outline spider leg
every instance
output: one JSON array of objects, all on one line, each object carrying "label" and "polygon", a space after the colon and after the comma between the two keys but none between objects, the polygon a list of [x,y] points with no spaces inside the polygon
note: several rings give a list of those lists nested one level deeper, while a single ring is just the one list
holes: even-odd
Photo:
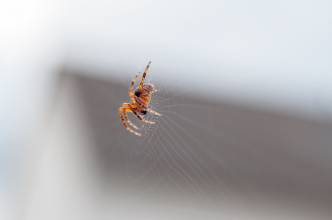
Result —
[{"label": "spider leg", "polygon": [[131,122],[128,118],[127,113],[128,109],[126,108],[120,108],[119,111],[119,115],[121,119],[123,124],[126,128],[131,128],[129,129],[135,128],[133,129],[138,129],[138,127]]},{"label": "spider leg", "polygon": [[132,123],[129,119],[127,115],[127,112],[132,112],[132,110],[126,106],[127,104],[128,103],[124,103],[118,110],[120,118],[124,127],[130,132],[138,136],[141,136],[141,133],[135,131],[134,129],[138,129],[138,127]]},{"label": "spider leg", "polygon": [[132,111],[133,114],[140,120],[145,123],[150,124],[154,124],[157,122],[147,120],[142,116],[138,114],[136,113],[138,112]]},{"label": "spider leg", "polygon": [[154,110],[150,108],[147,108],[147,110],[148,112],[157,116],[162,116],[162,114],[157,112]]},{"label": "spider leg", "polygon": [[130,121],[127,115],[127,113],[124,113],[124,116],[127,123],[132,127],[137,130],[139,129],[135,124]]},{"label": "spider leg", "polygon": [[[130,132],[138,136],[141,136],[141,133],[135,131],[135,130],[128,126],[128,124],[124,121],[123,120],[123,124],[126,129]],[[122,115],[126,115],[126,113],[122,113]]]},{"label": "spider leg", "polygon": [[131,112],[133,111],[129,103],[123,103],[122,108],[123,116],[127,124],[128,124],[135,129],[139,129],[135,124],[130,121],[127,115],[127,112]]},{"label": "spider leg", "polygon": [[150,67],[151,61],[149,61],[144,71],[140,82],[139,87],[141,89],[144,83],[144,81],[148,72],[148,71]]},{"label": "spider leg", "polygon": [[129,94],[129,96],[133,102],[135,100],[134,97],[135,96],[134,93],[134,85],[137,80],[138,76],[139,75],[135,75],[135,77],[131,80],[128,92]]}]

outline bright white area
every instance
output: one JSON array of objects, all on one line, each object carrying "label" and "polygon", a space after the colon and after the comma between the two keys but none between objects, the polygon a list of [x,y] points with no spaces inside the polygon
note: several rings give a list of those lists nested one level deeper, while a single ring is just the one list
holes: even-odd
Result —
[{"label": "bright white area", "polygon": [[14,145],[19,145],[22,138],[26,137],[29,132],[34,128],[42,112],[42,108],[49,97],[50,79],[56,72],[56,66],[63,60],[60,60],[60,52],[62,48],[62,41],[60,42],[60,36],[59,21],[57,21],[59,14],[59,6],[57,2],[52,0],[38,0],[22,1],[14,0],[4,2],[0,8],[0,96],[0,119],[1,123],[0,128],[0,150],[9,144]]}]

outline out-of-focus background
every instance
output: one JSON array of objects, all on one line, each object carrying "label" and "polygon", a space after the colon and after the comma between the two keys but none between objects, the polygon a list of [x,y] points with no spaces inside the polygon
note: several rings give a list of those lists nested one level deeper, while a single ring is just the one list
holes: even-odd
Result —
[{"label": "out-of-focus background", "polygon": [[[332,62],[332,2],[327,0],[253,1],[236,0],[228,1],[201,0],[165,1],[140,0],[136,1],[36,0],[20,1],[3,1],[0,11],[0,219],[220,219],[331,219],[332,191]],[[153,62],[147,79],[159,89],[151,106],[162,113],[162,117],[147,116],[157,125],[147,126],[132,118],[143,133],[143,138],[134,137],[123,128],[117,115],[117,108],[126,100],[129,82],[134,75],[142,71],[149,60]]]}]

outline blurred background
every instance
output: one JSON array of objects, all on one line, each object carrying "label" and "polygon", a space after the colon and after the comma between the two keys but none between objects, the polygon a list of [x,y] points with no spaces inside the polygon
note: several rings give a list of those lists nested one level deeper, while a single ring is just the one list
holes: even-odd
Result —
[{"label": "blurred background", "polygon": [[[1,2],[0,11],[0,122],[0,219],[274,219],[331,219],[332,191],[332,64],[332,2],[327,0],[261,1],[230,0],[214,1],[190,0],[175,1],[129,0],[115,1],[14,0]],[[157,125],[147,126],[131,118],[144,134],[141,139],[127,132],[122,126],[117,114],[117,108],[128,99],[128,87],[132,76],[143,71],[148,60],[152,60],[151,71],[147,79],[159,89],[151,106],[162,113],[162,117],[147,116]]]}]

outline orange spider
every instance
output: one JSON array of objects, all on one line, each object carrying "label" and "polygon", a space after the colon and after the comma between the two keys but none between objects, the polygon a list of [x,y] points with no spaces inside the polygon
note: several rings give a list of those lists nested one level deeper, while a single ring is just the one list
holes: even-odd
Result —
[{"label": "orange spider", "polygon": [[134,90],[135,81],[136,81],[138,77],[137,74],[133,80],[132,79],[130,84],[128,93],[130,98],[130,103],[123,103],[118,110],[119,115],[124,126],[128,131],[138,136],[141,136],[141,133],[137,132],[139,128],[128,119],[127,113],[129,112],[133,113],[136,117],[144,123],[151,124],[155,124],[155,122],[146,120],[143,115],[147,115],[147,112],[158,116],[162,115],[149,107],[152,97],[153,93],[156,92],[154,85],[150,84],[145,84],[144,82],[151,63],[151,60],[147,65],[145,69],[138,87]]}]

